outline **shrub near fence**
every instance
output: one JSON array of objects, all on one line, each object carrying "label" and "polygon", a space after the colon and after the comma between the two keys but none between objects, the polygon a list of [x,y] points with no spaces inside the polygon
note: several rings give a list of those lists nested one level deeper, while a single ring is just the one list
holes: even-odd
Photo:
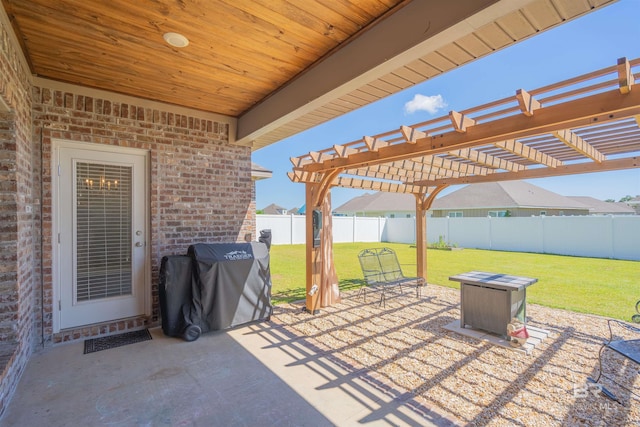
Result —
[{"label": "shrub near fence", "polygon": [[[453,243],[460,247],[521,252],[545,253],[574,256],[631,260],[640,260],[640,216],[573,216],[551,217],[539,217],[483,218],[427,218],[427,242],[437,242],[441,235],[446,242]],[[415,243],[415,218],[337,217],[333,218],[333,234],[335,243],[362,242],[374,242]],[[257,215],[257,230],[272,229],[273,244],[301,244],[305,242],[305,217],[298,215]]]}]

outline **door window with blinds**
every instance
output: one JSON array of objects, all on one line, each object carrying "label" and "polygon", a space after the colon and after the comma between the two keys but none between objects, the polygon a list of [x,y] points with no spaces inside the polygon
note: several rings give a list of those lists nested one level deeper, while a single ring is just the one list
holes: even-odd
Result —
[{"label": "door window with blinds", "polygon": [[76,287],[75,298],[77,302],[89,301],[132,294],[132,167],[84,162],[76,162],[75,167],[76,183],[75,200],[75,231]]},{"label": "door window with blinds", "polygon": [[125,147],[117,147],[60,140],[53,140],[53,152],[52,201],[53,231],[58,239],[53,248],[53,268],[55,308],[54,331],[149,314],[150,310],[150,260],[147,248],[149,208],[148,196],[149,174],[149,151]]}]

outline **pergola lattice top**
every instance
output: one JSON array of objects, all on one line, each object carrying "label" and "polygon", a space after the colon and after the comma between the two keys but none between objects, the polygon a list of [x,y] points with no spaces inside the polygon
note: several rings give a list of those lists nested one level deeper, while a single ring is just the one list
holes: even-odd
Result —
[{"label": "pergola lattice top", "polygon": [[291,159],[294,166],[288,177],[295,182],[318,183],[331,171],[333,177],[330,186],[421,194],[431,193],[435,187],[458,184],[543,177],[633,168],[640,166],[640,88],[635,88],[635,80],[640,73],[634,75],[633,68],[640,66],[640,58],[629,61],[622,57],[616,65],[534,90],[518,90],[516,95],[459,112],[451,111],[448,115],[344,144],[339,145]]}]

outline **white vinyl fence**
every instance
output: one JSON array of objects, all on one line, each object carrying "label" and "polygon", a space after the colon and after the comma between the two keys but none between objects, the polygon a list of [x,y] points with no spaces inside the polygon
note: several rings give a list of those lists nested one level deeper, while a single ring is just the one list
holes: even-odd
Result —
[{"label": "white vinyl fence", "polygon": [[[633,260],[640,260],[640,216],[570,216],[554,217],[536,216],[538,217],[484,218],[427,218],[427,242],[437,242],[441,235],[444,240],[459,247],[524,252],[545,253],[576,256]],[[357,242],[378,242],[415,243],[415,218],[333,217],[333,239],[334,243]],[[272,244],[305,244],[305,217],[298,215],[257,215],[257,230],[272,229]]]}]

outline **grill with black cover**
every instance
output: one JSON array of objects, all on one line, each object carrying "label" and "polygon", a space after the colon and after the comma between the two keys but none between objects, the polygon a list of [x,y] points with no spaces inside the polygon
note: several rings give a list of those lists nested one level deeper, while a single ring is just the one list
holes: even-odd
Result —
[{"label": "grill with black cover", "polygon": [[195,244],[189,247],[187,256],[167,256],[162,259],[160,274],[160,300],[163,332],[167,335],[181,337],[188,341],[196,340],[202,332],[226,329],[259,320],[268,320],[272,314],[271,295],[271,283],[268,246],[264,243],[252,242],[250,243],[237,243]]}]

